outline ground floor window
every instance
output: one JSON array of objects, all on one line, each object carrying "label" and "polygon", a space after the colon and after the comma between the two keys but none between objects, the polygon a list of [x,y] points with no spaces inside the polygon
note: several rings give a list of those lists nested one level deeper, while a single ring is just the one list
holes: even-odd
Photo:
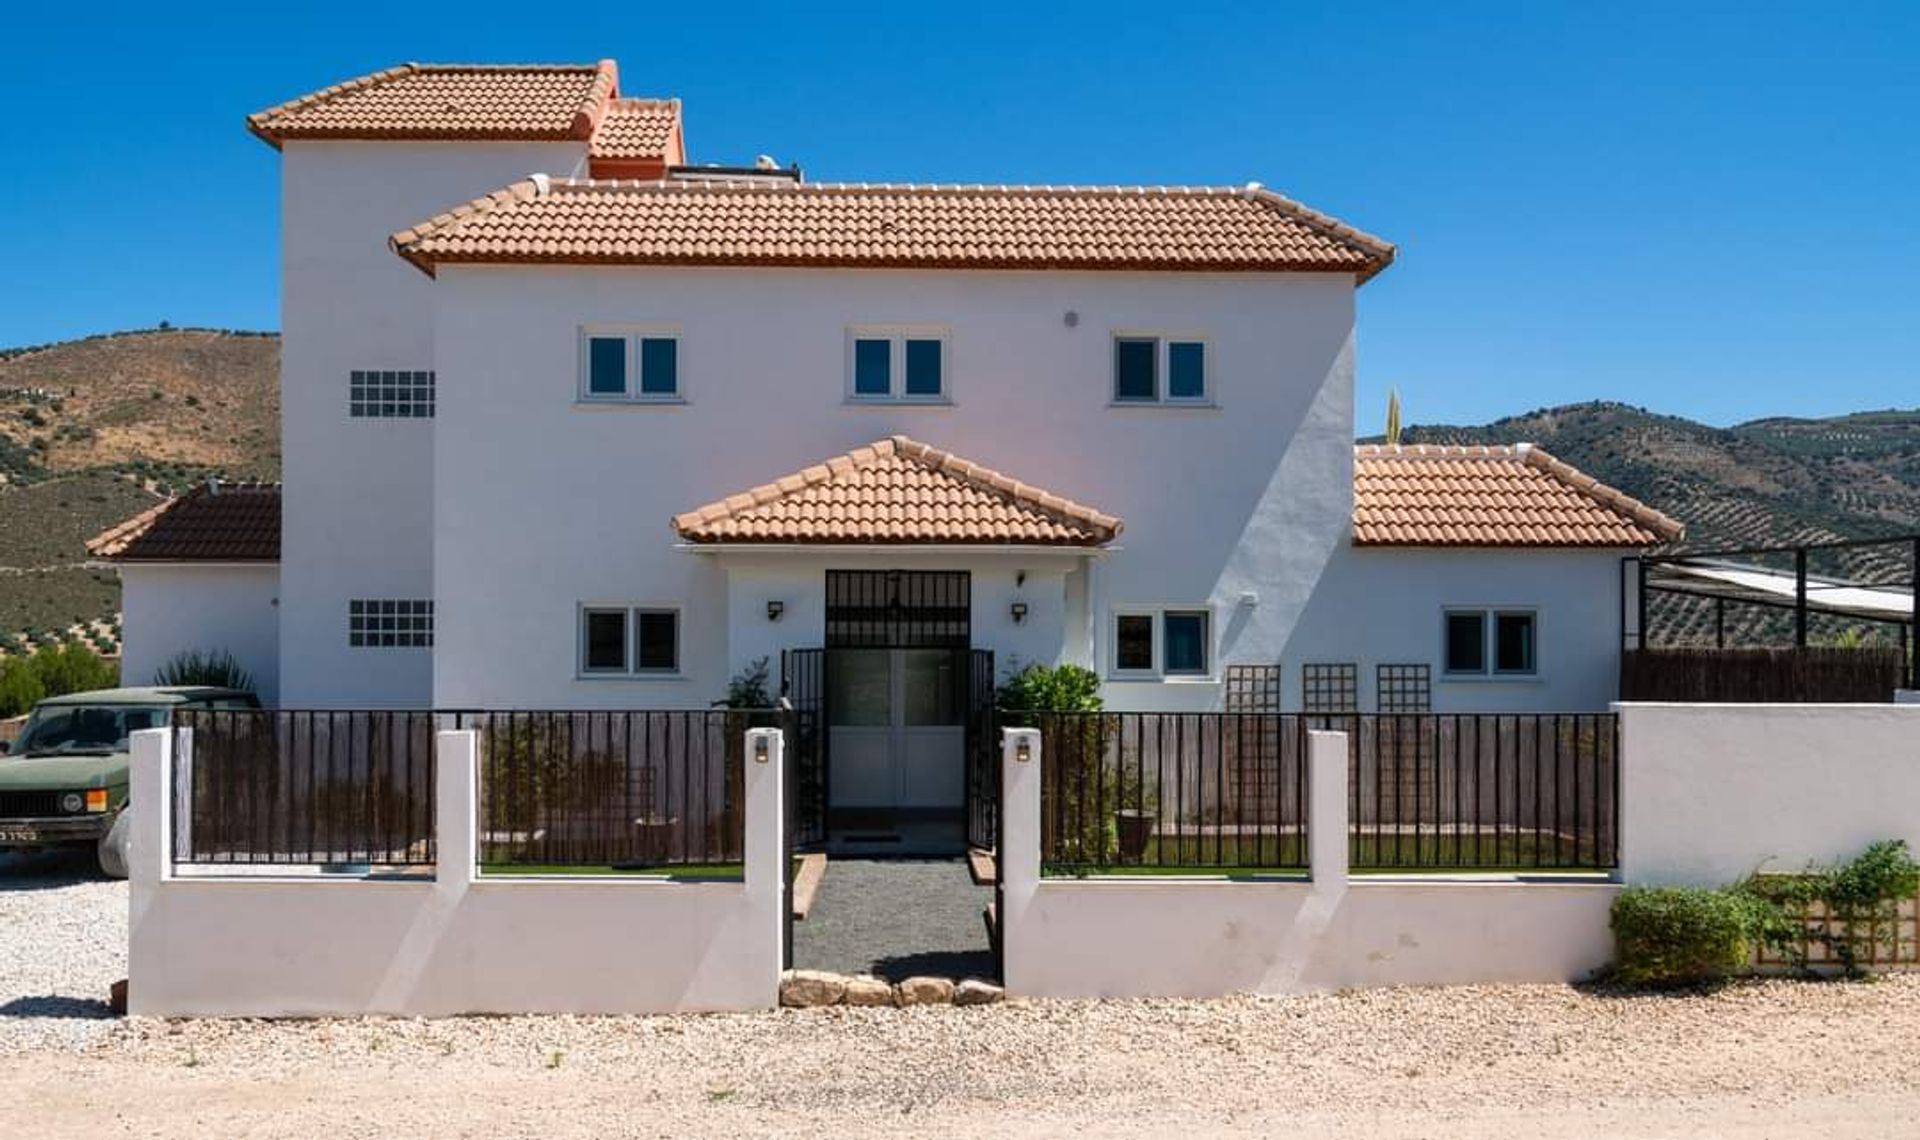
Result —
[{"label": "ground floor window", "polygon": [[433,601],[421,599],[354,599],[349,602],[349,645],[358,648],[431,648],[433,644]]},{"label": "ground floor window", "polygon": [[582,674],[605,676],[677,674],[680,670],[680,612],[675,608],[621,605],[583,605],[580,610],[579,654]]},{"label": "ground floor window", "polygon": [[1165,607],[1126,608],[1115,613],[1113,628],[1113,673],[1122,676],[1154,677],[1211,676],[1212,668],[1211,612],[1203,608]]},{"label": "ground floor window", "polygon": [[1537,673],[1537,612],[1526,609],[1449,609],[1445,615],[1445,672],[1457,676],[1489,675],[1527,676]]}]

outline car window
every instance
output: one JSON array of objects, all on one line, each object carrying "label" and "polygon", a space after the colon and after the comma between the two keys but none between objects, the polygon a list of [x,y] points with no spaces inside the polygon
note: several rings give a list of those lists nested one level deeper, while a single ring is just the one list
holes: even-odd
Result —
[{"label": "car window", "polygon": [[35,711],[21,731],[12,751],[16,755],[77,754],[123,751],[127,748],[129,734],[134,731],[163,726],[168,723],[166,708],[145,706],[103,706],[65,705],[43,707]]}]

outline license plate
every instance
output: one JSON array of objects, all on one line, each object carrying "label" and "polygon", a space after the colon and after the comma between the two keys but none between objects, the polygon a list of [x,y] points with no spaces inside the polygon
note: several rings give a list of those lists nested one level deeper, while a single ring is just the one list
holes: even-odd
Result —
[{"label": "license plate", "polygon": [[0,829],[0,843],[12,842],[19,843],[31,843],[40,842],[41,834],[36,829],[13,828],[11,829]]}]

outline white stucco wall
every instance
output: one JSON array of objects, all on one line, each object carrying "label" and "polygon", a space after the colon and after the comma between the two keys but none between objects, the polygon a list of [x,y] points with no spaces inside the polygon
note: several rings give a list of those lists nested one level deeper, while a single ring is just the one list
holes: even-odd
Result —
[{"label": "white stucco wall", "polygon": [[230,652],[254,678],[258,697],[266,705],[276,704],[279,692],[279,567],[272,564],[120,564],[119,568],[122,590],[122,683],[129,685],[152,684],[157,669],[182,651]]},{"label": "white stucco wall", "polygon": [[129,1012],[149,1016],[437,1016],[467,1013],[644,1013],[765,1008],[775,1005],[781,956],[784,852],[781,836],[779,736],[771,733],[769,762],[746,764],[745,880],[740,883],[680,883],[609,880],[474,879],[474,733],[440,733],[438,839],[442,860],[434,882],[177,877],[166,859],[168,814],[143,812],[138,805],[170,802],[166,780],[168,732],[135,733],[129,983]]},{"label": "white stucco wall", "polygon": [[1902,839],[1920,850],[1920,705],[1670,705],[1620,704],[1622,874],[1628,882],[1716,885],[1734,882],[1757,870],[1795,871],[1811,863],[1831,863],[1851,858],[1875,840]]},{"label": "white stucco wall", "polygon": [[537,171],[569,173],[585,159],[581,144],[288,142],[282,152],[282,430],[284,493],[281,671],[285,704],[312,707],[424,705],[431,697],[431,653],[423,649],[351,649],[347,643],[347,602],[353,598],[429,598],[432,590],[432,419],[349,418],[348,375],[354,369],[433,370],[432,283],[388,250],[388,235]]},{"label": "white stucco wall", "polygon": [[[1084,594],[1100,614],[1116,603],[1214,603],[1223,621],[1249,574],[1275,579],[1253,621],[1284,625],[1343,539],[1351,507],[1352,280],[1313,275],[960,273],[444,266],[434,355],[441,371],[435,505],[439,703],[590,704],[606,700],[604,683],[574,680],[574,605],[583,600],[675,601],[686,606],[689,658],[681,691],[707,700],[730,670],[766,648],[728,645],[724,569],[673,547],[670,516],[899,431],[1122,516],[1127,530]],[[684,406],[612,408],[576,406],[579,327],[590,321],[678,326]],[[950,407],[851,407],[844,401],[849,324],[934,324],[948,328]],[[1113,331],[1145,328],[1207,336],[1216,409],[1110,408]],[[657,704],[673,683],[628,683],[620,701]]]}]

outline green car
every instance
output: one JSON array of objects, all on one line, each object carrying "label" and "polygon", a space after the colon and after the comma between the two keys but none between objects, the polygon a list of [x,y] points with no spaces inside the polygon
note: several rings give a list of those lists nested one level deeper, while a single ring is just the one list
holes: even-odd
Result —
[{"label": "green car", "polygon": [[127,877],[127,828],[122,819],[129,788],[129,736],[136,730],[170,726],[175,709],[248,709],[260,707],[253,694],[224,688],[174,686],[102,690],[64,695],[39,702],[14,741],[0,744],[0,851],[93,845],[101,872],[116,879]]}]

